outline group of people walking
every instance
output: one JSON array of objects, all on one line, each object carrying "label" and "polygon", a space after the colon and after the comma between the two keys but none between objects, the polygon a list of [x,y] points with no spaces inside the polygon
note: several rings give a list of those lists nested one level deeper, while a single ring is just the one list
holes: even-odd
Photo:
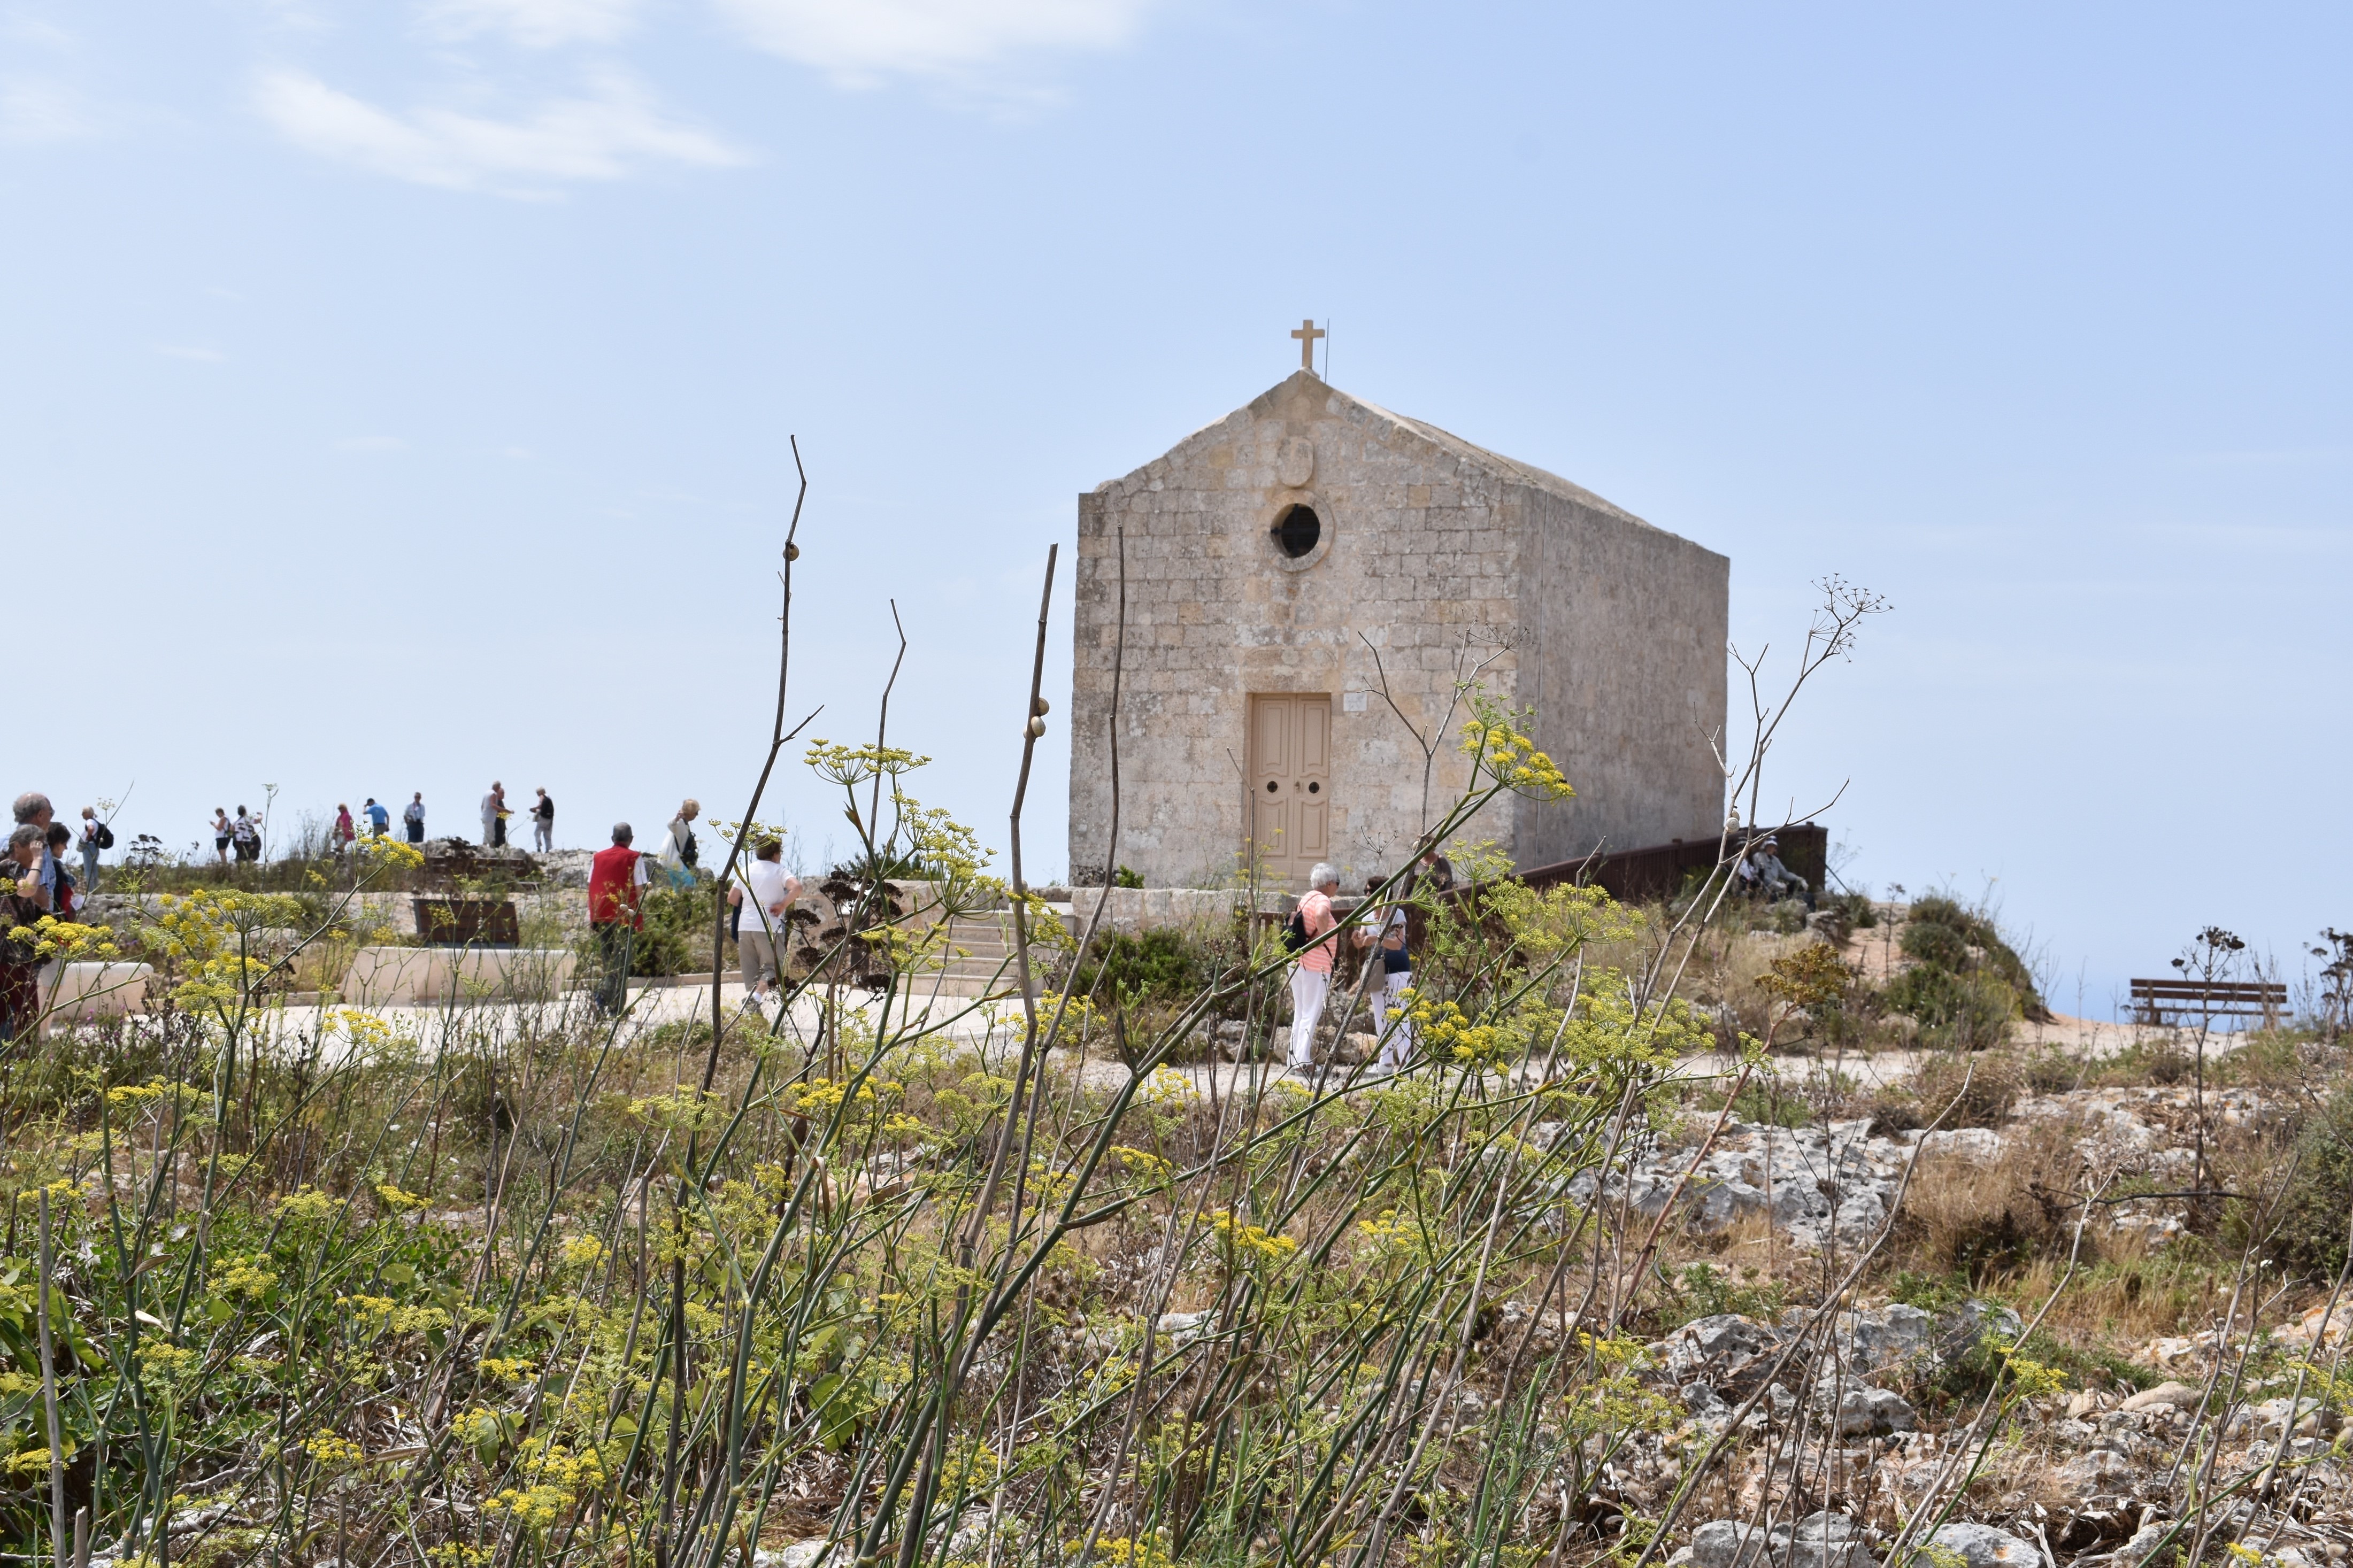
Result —
[{"label": "group of people walking", "polygon": [[[610,1014],[624,1008],[634,942],[644,924],[646,893],[658,875],[676,885],[692,885],[699,873],[699,843],[691,826],[700,815],[699,802],[688,797],[668,826],[661,852],[653,856],[634,849],[634,830],[628,821],[613,825],[610,845],[592,858],[588,896],[590,924],[603,971],[595,998],[597,1007]],[[785,972],[789,910],[804,891],[801,881],[783,868],[781,837],[765,832],[750,841],[751,857],[740,863],[726,893],[748,1001],[765,1010]]]},{"label": "group of people walking", "polygon": [[[1329,1001],[1344,926],[1346,945],[1362,956],[1360,977],[1380,1048],[1375,1066],[1384,1074],[1403,1070],[1417,1047],[1406,999],[1413,981],[1409,915],[1403,901],[1366,902],[1345,919],[1334,908],[1340,879],[1335,867],[1319,862],[1309,872],[1310,890],[1301,899],[1285,937],[1298,955],[1291,979],[1293,1014],[1286,1064],[1298,1072],[1313,1070],[1314,1037]],[[1451,867],[1433,850],[1423,857],[1413,882],[1442,889],[1451,886]],[[1374,879],[1367,891],[1377,889],[1380,881]]]},{"label": "group of people walking", "polygon": [[239,804],[233,820],[223,808],[216,806],[210,826],[218,862],[225,865],[231,863],[233,854],[236,863],[258,861],[261,855],[263,838],[262,817]]}]

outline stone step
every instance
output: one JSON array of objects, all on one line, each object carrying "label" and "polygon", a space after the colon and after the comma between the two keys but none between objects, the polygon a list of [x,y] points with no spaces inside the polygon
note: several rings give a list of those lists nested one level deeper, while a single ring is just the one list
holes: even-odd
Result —
[{"label": "stone step", "polygon": [[918,1004],[930,997],[966,1000],[988,997],[1016,998],[1019,988],[1010,974],[999,981],[988,976],[970,976],[953,973],[921,973],[909,977],[905,990]]},{"label": "stone step", "polygon": [[[916,968],[909,979],[921,994],[928,994],[935,984],[941,996],[966,997],[1018,995],[1018,965],[1009,921],[1006,916],[955,917],[933,951]],[[1044,954],[1033,947],[1033,963],[1043,965]]]}]

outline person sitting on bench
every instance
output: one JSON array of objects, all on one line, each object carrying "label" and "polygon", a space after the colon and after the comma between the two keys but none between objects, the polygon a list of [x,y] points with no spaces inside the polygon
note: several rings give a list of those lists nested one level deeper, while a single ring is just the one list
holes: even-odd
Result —
[{"label": "person sitting on bench", "polygon": [[1788,869],[1778,858],[1777,839],[1767,837],[1752,852],[1751,860],[1768,897],[1776,901],[1792,898],[1802,898],[1810,912],[1816,908],[1816,894],[1806,880]]},{"label": "person sitting on bench", "polygon": [[1754,899],[1763,896],[1765,891],[1762,876],[1757,866],[1754,850],[1743,853],[1736,864],[1735,872],[1736,889],[1743,897]]}]

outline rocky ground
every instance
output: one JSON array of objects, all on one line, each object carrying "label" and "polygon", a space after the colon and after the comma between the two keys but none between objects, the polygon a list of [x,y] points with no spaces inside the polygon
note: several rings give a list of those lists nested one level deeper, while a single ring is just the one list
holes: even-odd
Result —
[{"label": "rocky ground", "polygon": [[[1972,1298],[1933,1311],[1891,1300],[1821,1319],[1802,1309],[1773,1318],[1725,1313],[1697,1319],[1650,1347],[1635,1374],[1687,1414],[1675,1431],[1630,1443],[1611,1467],[1616,1500],[1647,1517],[1665,1510],[1696,1446],[1721,1440],[1740,1452],[1701,1521],[1668,1562],[1713,1568],[1788,1561],[1870,1568],[1915,1548],[1978,1568],[2168,1561],[2205,1535],[2246,1557],[2302,1565],[2343,1562],[2353,1538],[2353,1493],[2327,1373],[2299,1363],[2307,1350],[2335,1365],[2353,1307],[2316,1308],[2247,1330],[2161,1336],[2122,1348],[2146,1382],[1956,1399],[1991,1374],[2028,1329],[2016,1309]],[[2195,1090],[2185,1086],[2084,1089],[2023,1099],[2002,1125],[1878,1133],[1868,1118],[1793,1129],[1727,1120],[1711,1141],[1643,1151],[1607,1189],[1649,1213],[1679,1202],[1702,1234],[1767,1227],[1788,1247],[1841,1261],[1881,1237],[1907,1181],[1936,1189],[2056,1141],[2075,1155],[2091,1189],[2148,1188],[2147,1199],[2098,1205],[2085,1227],[2140,1256],[2182,1236],[2189,1216],[2182,1192],[2198,1181]],[[2283,1094],[2227,1088],[2203,1096],[2209,1142],[2275,1125],[2293,1109]],[[1827,1492],[1831,1509],[1801,1509]]]},{"label": "rocky ground", "polygon": [[[1990,1165],[2039,1126],[2065,1130],[2087,1171],[2103,1188],[2138,1178],[2185,1191],[2194,1184],[2193,1090],[2188,1087],[2087,1088],[2030,1098],[2012,1108],[2009,1131],[1973,1125],[1883,1133],[1871,1116],[1794,1128],[1747,1122],[1728,1114],[1718,1131],[1700,1118],[1701,1147],[1662,1142],[1641,1152],[1607,1183],[1610,1194],[1653,1215],[1672,1202],[1681,1203],[1688,1223],[1704,1233],[1722,1232],[1754,1215],[1805,1248],[1866,1246],[1885,1224],[1914,1163],[1931,1178],[1948,1161],[1978,1167]],[[2291,1108],[2280,1098],[2250,1089],[2222,1089],[2204,1095],[2210,1128],[2255,1129],[2281,1122]],[[2108,1230],[2140,1230],[2156,1242],[2172,1238],[2184,1225],[2183,1199],[2153,1196],[2129,1203],[2103,1204],[2100,1223]],[[1572,1196],[1588,1201],[1600,1178],[1589,1173],[1570,1184]],[[1538,1142],[1553,1129],[1540,1122],[1535,1130]]]},{"label": "rocky ground", "polygon": [[[2302,1568],[2345,1563],[2353,1535],[2353,1434],[2342,1430],[2336,1363],[2353,1327],[2353,1301],[2287,1312],[2258,1304],[2253,1331],[2234,1306],[2225,1327],[2111,1342],[2108,1355],[2058,1368],[2036,1363],[2047,1289],[1915,1302],[1862,1291],[1815,1293],[1829,1308],[1768,1306],[1696,1316],[1641,1348],[1626,1365],[1624,1425],[1601,1436],[1606,1459],[1537,1500],[1624,1540],[1616,1561],[1631,1568],[1653,1521],[1666,1523],[1648,1558],[1672,1568],[2126,1568],[2223,1557]],[[2200,1180],[2199,1110],[2211,1146],[2268,1137],[2295,1108],[2281,1089],[2149,1085],[2075,1089],[2020,1098],[1988,1124],[1887,1130],[1868,1115],[1792,1128],[1708,1113],[1692,1117],[1684,1137],[1638,1150],[1604,1183],[1589,1173],[1562,1185],[1579,1203],[1601,1194],[1652,1216],[1678,1205],[1691,1237],[1728,1244],[1718,1258],[1727,1279],[1741,1247],[1778,1254],[1784,1281],[1813,1271],[1838,1278],[1916,1224],[1911,1213],[2022,1158],[2073,1168],[2086,1192],[2147,1191],[2136,1201],[2098,1205],[2081,1227],[2115,1256],[2151,1258],[2186,1237],[2191,1201],[2174,1195]],[[1505,1301],[1480,1341],[1493,1363],[1520,1339],[1548,1352],[1570,1326],[1563,1313]],[[1160,1342],[1179,1352],[1214,1331],[1209,1312],[1173,1311],[1154,1323]],[[756,1568],[847,1568],[811,1541],[762,1553]],[[1077,1354],[1105,1356],[1134,1339],[1134,1325],[1091,1324],[1072,1331]],[[1482,1413],[1476,1381],[1456,1397],[1468,1420]]]}]

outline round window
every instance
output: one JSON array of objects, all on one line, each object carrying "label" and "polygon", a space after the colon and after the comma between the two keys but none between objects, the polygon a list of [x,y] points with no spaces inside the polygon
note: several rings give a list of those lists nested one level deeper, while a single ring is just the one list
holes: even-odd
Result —
[{"label": "round window", "polygon": [[1304,557],[1314,550],[1321,538],[1322,524],[1315,512],[1306,505],[1293,505],[1283,511],[1271,529],[1272,537],[1286,555],[1295,560]]}]

